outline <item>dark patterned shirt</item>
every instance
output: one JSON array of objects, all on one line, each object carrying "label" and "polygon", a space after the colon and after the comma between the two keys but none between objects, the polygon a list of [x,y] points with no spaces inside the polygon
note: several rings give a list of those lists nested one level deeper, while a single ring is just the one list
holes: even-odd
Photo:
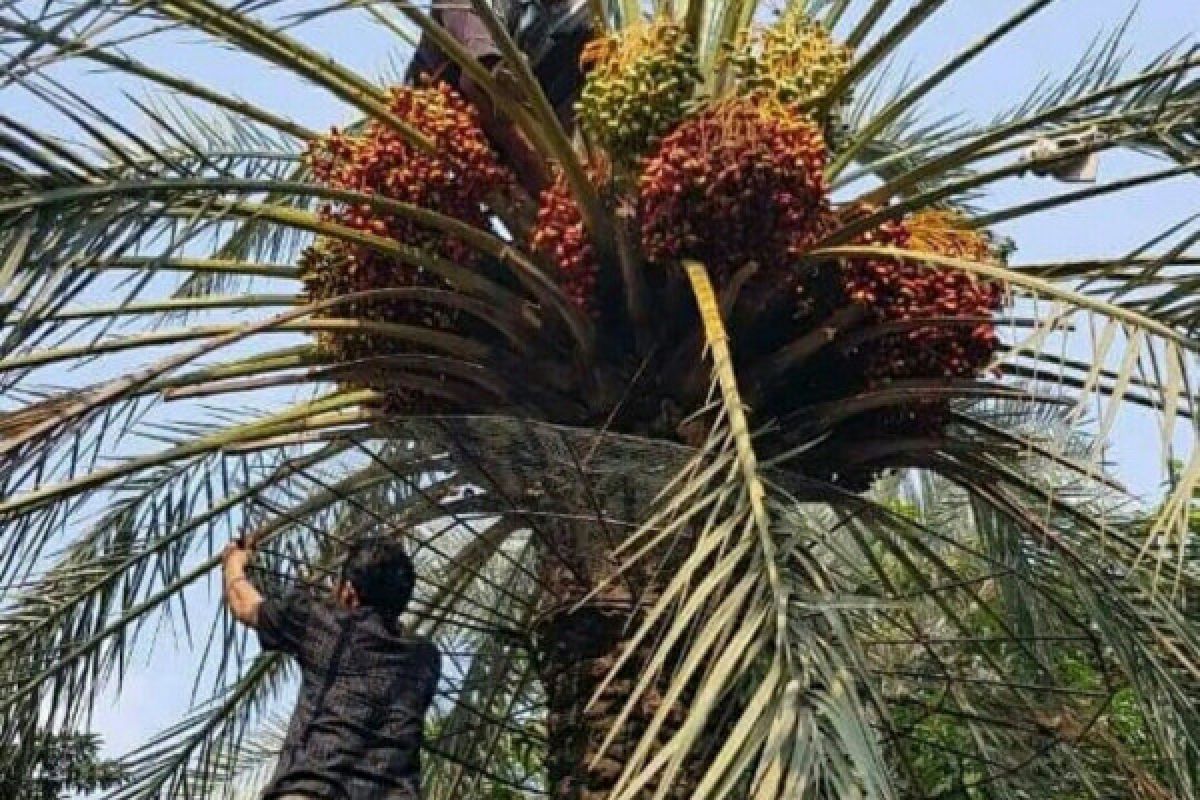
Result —
[{"label": "dark patterned shirt", "polygon": [[295,795],[323,800],[413,800],[420,797],[419,783],[423,717],[433,698],[440,671],[440,653],[430,640],[407,636],[388,626],[381,615],[369,609],[345,610],[321,603],[298,591],[281,602],[268,599],[260,606],[258,632],[263,649],[295,655],[302,672],[301,688],[272,782],[262,796],[267,799]]}]

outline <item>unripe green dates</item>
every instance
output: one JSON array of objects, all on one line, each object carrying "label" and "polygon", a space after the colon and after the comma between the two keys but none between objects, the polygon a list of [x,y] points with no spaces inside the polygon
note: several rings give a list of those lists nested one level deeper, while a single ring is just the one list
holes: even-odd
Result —
[{"label": "unripe green dates", "polygon": [[737,77],[740,92],[750,95],[766,95],[784,104],[806,107],[826,98],[847,73],[852,56],[852,49],[836,41],[825,27],[798,11],[788,11],[771,26],[759,30],[728,47],[725,59]]},{"label": "unripe green dates", "polygon": [[700,79],[694,48],[685,31],[673,23],[660,20],[601,42],[596,49],[601,51],[584,85],[577,108],[578,117],[586,133],[617,161],[630,161],[643,153],[658,139],[674,127],[689,111],[693,92]]}]

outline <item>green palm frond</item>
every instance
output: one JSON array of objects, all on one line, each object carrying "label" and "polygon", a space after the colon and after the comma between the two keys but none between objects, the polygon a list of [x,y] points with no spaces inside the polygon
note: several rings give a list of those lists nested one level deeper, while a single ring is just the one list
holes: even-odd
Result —
[{"label": "green palm frond", "polygon": [[[840,795],[863,792],[870,797],[896,796],[869,730],[868,718],[848,667],[837,609],[823,606],[834,594],[827,575],[777,532],[772,516],[792,503],[771,499],[760,471],[737,384],[727,337],[706,268],[695,262],[686,265],[704,323],[714,371],[713,403],[719,422],[711,428],[708,441],[663,496],[663,506],[630,541],[640,554],[684,536],[695,538],[693,549],[649,612],[625,657],[635,654],[638,640],[651,636],[658,625],[666,628],[654,661],[641,677],[606,745],[619,735],[621,723],[659,676],[669,653],[679,647],[680,670],[670,675],[660,710],[613,793],[617,798],[641,796],[653,782],[663,798],[677,781],[687,782],[696,797],[722,796],[736,786],[756,797],[794,796],[818,785]],[[699,777],[683,777],[717,711],[740,683],[748,695],[725,727],[721,745]],[[673,704],[689,697],[684,723],[657,753],[650,749]],[[795,586],[803,586],[817,621],[793,611]],[[703,515],[708,520],[695,532],[688,530],[689,519]],[[804,753],[818,740],[830,742],[813,755]],[[745,785],[746,770],[758,764],[753,780]]]}]

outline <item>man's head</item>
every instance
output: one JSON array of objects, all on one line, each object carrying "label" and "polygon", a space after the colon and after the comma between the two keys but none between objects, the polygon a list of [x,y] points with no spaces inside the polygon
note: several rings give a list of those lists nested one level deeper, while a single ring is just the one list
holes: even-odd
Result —
[{"label": "man's head", "polygon": [[405,610],[411,597],[415,581],[415,571],[411,561],[399,543],[388,541],[368,541],[359,545],[349,554],[342,571],[341,579],[335,588],[334,595],[339,605],[351,609],[362,607],[373,608],[388,616],[397,616]]}]

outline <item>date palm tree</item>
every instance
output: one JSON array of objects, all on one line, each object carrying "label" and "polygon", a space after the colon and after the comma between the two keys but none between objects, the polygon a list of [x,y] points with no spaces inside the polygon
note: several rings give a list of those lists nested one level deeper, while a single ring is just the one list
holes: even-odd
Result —
[{"label": "date palm tree", "polygon": [[[6,2],[0,15],[1,92],[39,113],[0,113],[0,382],[0,543],[0,744],[18,755],[37,729],[80,726],[108,682],[177,625],[194,641],[196,710],[128,756],[118,798],[213,795],[245,789],[268,767],[289,665],[254,648],[204,596],[221,546],[233,535],[256,542],[261,579],[274,592],[326,583],[347,543],[365,535],[404,537],[421,573],[411,625],[439,640],[449,668],[431,716],[424,776],[429,797],[708,798],[1193,797],[1200,791],[1200,631],[1189,519],[1200,470],[1195,421],[1197,215],[1167,208],[1160,233],[1129,253],[1021,262],[991,228],[1196,172],[1200,155],[1200,57],[1184,44],[1134,66],[1116,36],[1090,46],[1073,71],[984,123],[955,122],[930,109],[932,94],[998,45],[1018,39],[1055,0],[1026,1],[921,77],[894,81],[887,67],[950,0],[793,0],[776,20],[750,0],[463,5],[497,46],[484,58],[440,14],[415,4],[66,0],[53,4]],[[342,129],[318,133],[285,101],[251,101],[170,65],[175,45],[196,39],[334,97],[353,117]],[[1105,443],[1121,418],[1141,414],[1156,421],[1163,464],[1182,454],[1167,497],[1150,517],[1107,471]],[[319,35],[347,42],[366,30],[431,46],[446,58],[434,75],[373,79],[333,59]],[[995,188],[1027,173],[1085,181],[1097,156],[1136,152],[1139,173],[997,206]],[[80,88],[89,65],[170,98],[100,103]]]}]

